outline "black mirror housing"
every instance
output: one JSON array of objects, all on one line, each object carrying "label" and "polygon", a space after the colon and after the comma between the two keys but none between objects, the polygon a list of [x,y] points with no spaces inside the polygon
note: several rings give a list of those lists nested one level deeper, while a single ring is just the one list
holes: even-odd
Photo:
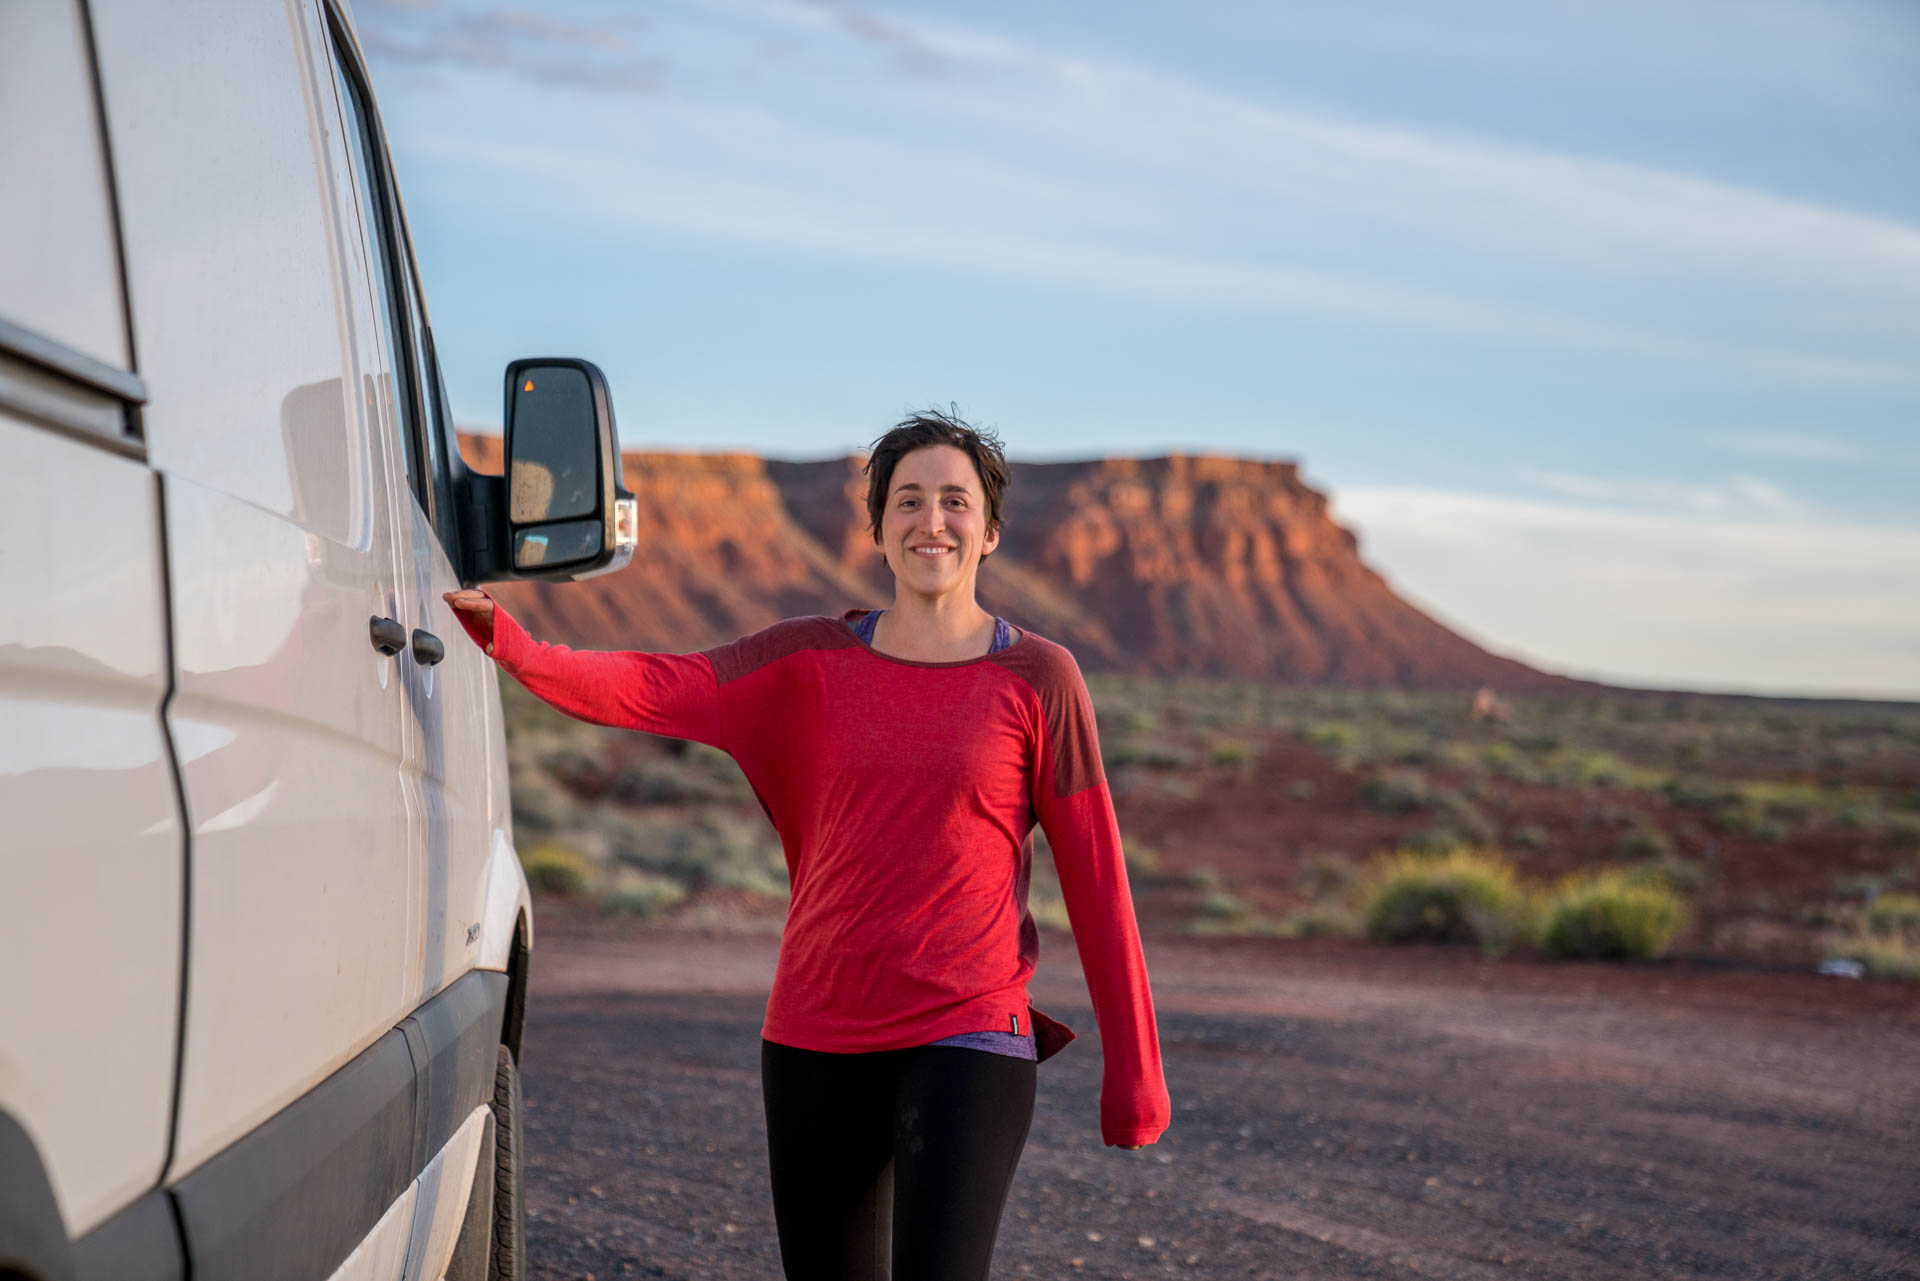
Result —
[{"label": "black mirror housing", "polygon": [[510,361],[505,372],[505,477],[472,477],[470,519],[484,528],[483,553],[467,574],[474,582],[513,579],[577,580],[616,570],[628,564],[637,542],[637,511],[634,496],[622,487],[621,458],[610,394],[604,374],[591,362],[571,357],[541,357]]}]

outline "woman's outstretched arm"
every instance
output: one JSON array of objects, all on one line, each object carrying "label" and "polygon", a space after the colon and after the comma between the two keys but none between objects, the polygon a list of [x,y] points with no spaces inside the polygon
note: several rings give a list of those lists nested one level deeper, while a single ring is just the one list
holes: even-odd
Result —
[{"label": "woman's outstretched arm", "polygon": [[484,591],[470,589],[444,594],[462,627],[499,665],[536,696],[566,714],[591,722],[702,742],[726,750],[720,723],[718,685],[711,661],[704,654],[660,654],[629,651],[587,651],[536,641]]}]

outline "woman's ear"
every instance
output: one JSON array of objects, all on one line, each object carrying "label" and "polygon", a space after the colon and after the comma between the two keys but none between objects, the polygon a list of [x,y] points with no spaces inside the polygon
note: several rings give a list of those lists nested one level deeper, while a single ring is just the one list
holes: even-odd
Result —
[{"label": "woman's ear", "polygon": [[997,527],[989,531],[982,543],[981,558],[984,559],[997,549],[1001,533]]}]

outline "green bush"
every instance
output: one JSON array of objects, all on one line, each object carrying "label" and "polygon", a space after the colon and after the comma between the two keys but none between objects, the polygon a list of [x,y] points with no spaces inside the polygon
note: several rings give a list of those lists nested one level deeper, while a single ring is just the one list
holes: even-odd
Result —
[{"label": "green bush", "polygon": [[1677,857],[1669,854],[1648,860],[1634,867],[1624,870],[1624,875],[1633,883],[1650,883],[1665,887],[1677,894],[1690,896],[1704,890],[1706,879],[1705,867],[1701,862]]},{"label": "green bush", "polygon": [[1109,771],[1133,765],[1156,769],[1176,769],[1192,764],[1192,753],[1176,746],[1134,739],[1123,739],[1103,750],[1103,762]]},{"label": "green bush", "polygon": [[1827,940],[1827,955],[1832,958],[1858,960],[1869,975],[1920,983],[1920,941],[1910,937],[1877,935],[1864,928],[1857,928],[1853,932],[1830,935]]},{"label": "green bush", "polygon": [[1289,915],[1281,924],[1281,931],[1285,937],[1302,938],[1336,937],[1351,938],[1360,934],[1359,922],[1349,910],[1322,904]]},{"label": "green bush", "polygon": [[1615,853],[1623,858],[1660,859],[1672,853],[1672,842],[1659,830],[1645,826],[1636,826],[1623,833],[1615,844]]},{"label": "green bush", "polygon": [[1251,760],[1252,754],[1247,745],[1236,740],[1223,739],[1214,743],[1209,752],[1209,762],[1216,766],[1242,766]]},{"label": "green bush", "polygon": [[1524,824],[1511,831],[1506,842],[1517,849],[1538,850],[1545,848],[1550,842],[1550,836],[1545,828],[1536,824]]},{"label": "green bush", "polygon": [[1125,865],[1130,876],[1136,878],[1151,878],[1158,875],[1162,869],[1162,863],[1157,853],[1145,845],[1131,842],[1123,844],[1123,854]]},{"label": "green bush", "polygon": [[1499,949],[1531,933],[1532,903],[1511,866],[1494,854],[1461,848],[1438,856],[1404,848],[1375,862],[1362,895],[1362,917],[1365,934],[1376,941],[1399,942],[1421,941],[1478,943],[1485,949]]},{"label": "green bush", "polygon": [[1216,890],[1205,893],[1201,898],[1198,905],[1201,915],[1213,918],[1240,917],[1250,914],[1250,905],[1243,899],[1225,890]]},{"label": "green bush", "polygon": [[[1312,799],[1316,792],[1315,786],[1309,779],[1293,778],[1287,784],[1285,790],[1287,797],[1292,800],[1301,801]],[[1915,823],[1916,831],[1920,831],[1920,823]]]},{"label": "green bush", "polygon": [[1315,899],[1331,898],[1343,894],[1355,883],[1356,871],[1351,860],[1343,854],[1331,852],[1319,852],[1309,856],[1300,867],[1299,880],[1304,889]]},{"label": "green bush", "polygon": [[1394,770],[1367,778],[1360,784],[1358,795],[1361,802],[1368,807],[1390,813],[1407,813],[1428,807],[1432,802],[1432,793],[1425,776],[1414,770]]},{"label": "green bush", "polygon": [[1561,958],[1646,959],[1659,955],[1687,923],[1688,915],[1684,902],[1670,887],[1620,870],[1576,875],[1559,885],[1547,904],[1542,943],[1548,954]]},{"label": "green bush", "polygon": [[599,908],[603,915],[622,915],[652,918],[679,906],[687,897],[687,890],[679,883],[669,878],[637,873],[623,873],[613,889],[601,897]]},{"label": "green bush", "polygon": [[1877,896],[1866,911],[1864,921],[1866,929],[1875,936],[1885,938],[1901,937],[1920,942],[1920,896],[1908,894],[1884,894]]},{"label": "green bush", "polygon": [[537,846],[521,858],[530,889],[535,893],[565,897],[577,897],[585,893],[594,878],[595,870],[592,863],[575,849],[555,843],[548,842]]}]

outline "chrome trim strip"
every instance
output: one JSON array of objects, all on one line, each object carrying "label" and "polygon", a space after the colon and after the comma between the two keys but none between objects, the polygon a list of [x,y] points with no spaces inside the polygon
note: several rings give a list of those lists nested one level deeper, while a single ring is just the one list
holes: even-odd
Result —
[{"label": "chrome trim strip", "polygon": [[132,404],[145,404],[148,399],[146,385],[138,375],[116,368],[0,317],[0,351]]}]

